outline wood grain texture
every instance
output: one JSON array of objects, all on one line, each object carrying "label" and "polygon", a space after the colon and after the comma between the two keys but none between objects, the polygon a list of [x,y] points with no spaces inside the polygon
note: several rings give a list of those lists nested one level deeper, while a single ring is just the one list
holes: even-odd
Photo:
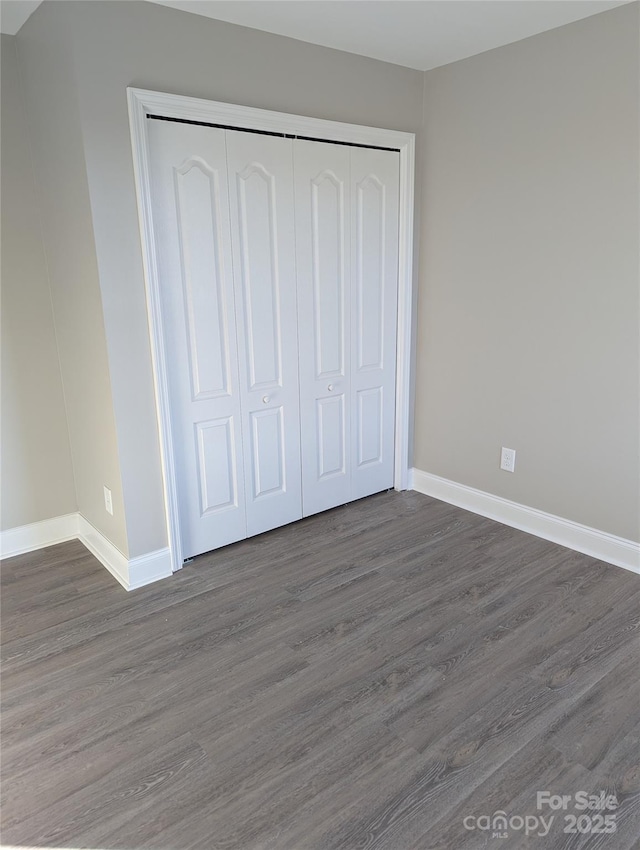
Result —
[{"label": "wood grain texture", "polygon": [[[200,557],[169,580],[126,594],[77,540],[4,561],[2,573],[2,843],[30,847],[273,850],[377,848],[388,850],[448,850],[492,846],[631,850],[640,835],[640,581],[633,574],[415,493],[384,493]],[[560,817],[545,839],[513,832],[498,842],[485,832],[465,830],[464,817],[496,812],[535,816],[538,789],[566,795],[604,789],[620,798],[615,835],[565,835]]]}]

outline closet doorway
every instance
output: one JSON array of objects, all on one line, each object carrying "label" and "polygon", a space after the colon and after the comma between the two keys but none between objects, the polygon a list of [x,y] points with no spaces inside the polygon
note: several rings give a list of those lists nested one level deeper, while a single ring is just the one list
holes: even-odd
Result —
[{"label": "closet doorway", "polygon": [[128,91],[160,431],[170,547],[175,570],[184,559],[384,489],[407,487],[408,377],[410,343],[413,135],[341,124],[132,89]]}]

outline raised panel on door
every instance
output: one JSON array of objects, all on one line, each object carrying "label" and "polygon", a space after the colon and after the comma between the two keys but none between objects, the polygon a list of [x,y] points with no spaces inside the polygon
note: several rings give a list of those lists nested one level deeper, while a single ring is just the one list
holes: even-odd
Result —
[{"label": "raised panel on door", "polygon": [[302,508],[300,465],[300,418],[299,399],[292,143],[289,139],[226,130],[229,191],[231,212],[243,433],[245,460],[245,486],[248,535],[256,534],[301,518]]},{"label": "raised panel on door", "polygon": [[353,425],[351,433],[353,461],[352,470],[352,496],[355,500],[393,486],[397,317],[399,156],[396,151],[350,148],[351,204],[352,315],[351,330]]},{"label": "raised panel on door", "polygon": [[225,133],[218,129],[149,119],[149,135],[153,223],[155,231],[163,329],[167,363],[174,452],[183,554],[186,558],[246,537],[246,525],[240,403],[227,179]]},{"label": "raised panel on door", "polygon": [[351,470],[350,328],[349,149],[345,146],[297,140],[294,144],[299,341],[300,351],[300,390],[302,449],[303,508],[305,516],[348,502],[351,497]]}]

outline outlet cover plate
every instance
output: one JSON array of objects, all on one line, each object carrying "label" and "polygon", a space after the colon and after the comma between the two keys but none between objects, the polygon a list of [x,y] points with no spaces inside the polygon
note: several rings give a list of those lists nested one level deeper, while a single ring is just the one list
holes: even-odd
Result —
[{"label": "outlet cover plate", "polygon": [[515,469],[516,451],[513,449],[502,447],[500,468],[505,471],[513,473]]}]

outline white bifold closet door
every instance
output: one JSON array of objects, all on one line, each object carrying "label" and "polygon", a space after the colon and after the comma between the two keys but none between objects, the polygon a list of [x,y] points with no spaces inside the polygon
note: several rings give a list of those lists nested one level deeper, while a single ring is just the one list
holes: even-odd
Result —
[{"label": "white bifold closet door", "polygon": [[149,138],[153,221],[157,253],[172,432],[173,457],[179,504],[180,526],[184,558],[212,549],[212,540],[218,547],[246,537],[245,483],[231,239],[227,175],[225,130],[149,119]]},{"label": "white bifold closet door", "polygon": [[189,557],[393,486],[398,236],[398,152],[300,140],[149,118],[150,177],[164,349],[172,433],[172,462],[177,486],[183,555]]},{"label": "white bifold closet door", "polygon": [[152,199],[170,399],[173,449],[184,557],[189,557],[300,518],[302,514],[294,230],[292,141],[181,123],[149,120]]},{"label": "white bifold closet door", "polygon": [[399,159],[398,152],[298,140],[294,144],[298,302],[300,337],[300,392],[301,400],[303,507],[305,516],[393,487],[398,243],[398,197]]},{"label": "white bifold closet door", "polygon": [[300,469],[300,431],[296,297],[294,200],[291,139],[227,130],[227,158],[231,217],[244,455],[244,478],[248,537],[303,517]]}]

